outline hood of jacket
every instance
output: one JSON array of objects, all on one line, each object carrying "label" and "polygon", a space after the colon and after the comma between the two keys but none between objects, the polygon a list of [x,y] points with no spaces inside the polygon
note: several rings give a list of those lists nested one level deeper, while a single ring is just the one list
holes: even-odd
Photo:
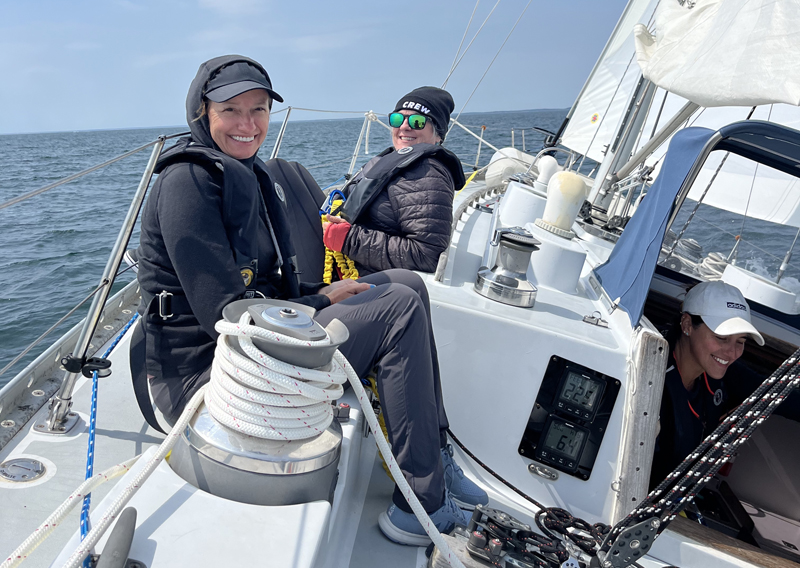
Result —
[{"label": "hood of jacket", "polygon": [[215,150],[220,150],[213,140],[210,131],[208,116],[204,113],[202,117],[198,118],[203,109],[203,103],[207,85],[210,79],[221,67],[238,62],[246,62],[260,70],[268,76],[266,70],[257,62],[247,57],[239,55],[227,55],[214,58],[201,64],[195,77],[190,86],[186,100],[186,112],[187,120],[191,133],[192,140]]}]

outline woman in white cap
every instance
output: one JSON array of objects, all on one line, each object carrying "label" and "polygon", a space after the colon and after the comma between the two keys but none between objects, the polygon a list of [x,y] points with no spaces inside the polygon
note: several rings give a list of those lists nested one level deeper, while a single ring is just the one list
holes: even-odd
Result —
[{"label": "woman in white cap", "polygon": [[742,355],[746,341],[751,338],[760,346],[764,345],[764,339],[751,323],[749,306],[738,289],[721,281],[699,283],[686,294],[678,325],[674,325],[668,338],[670,349],[660,413],[660,431],[657,439],[650,479],[651,488],[660,483],[709,434],[716,428],[722,416],[727,395],[723,379],[730,368]]}]

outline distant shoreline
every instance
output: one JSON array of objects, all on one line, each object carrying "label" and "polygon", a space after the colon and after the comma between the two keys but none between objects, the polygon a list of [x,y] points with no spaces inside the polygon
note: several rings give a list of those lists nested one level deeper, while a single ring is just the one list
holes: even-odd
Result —
[{"label": "distant shoreline", "polygon": [[[32,132],[0,133],[0,137],[9,136],[20,136],[50,134],[77,133],[106,132],[138,130],[155,130],[160,129],[174,131],[172,130],[188,129],[187,125],[175,125],[167,126],[161,125],[157,126],[123,127],[79,130],[42,131]],[[462,116],[494,114],[504,114],[534,112],[559,111],[563,110],[566,113],[569,109],[568,107],[563,109],[555,108],[525,109],[513,110],[491,111],[476,111],[464,112]],[[354,112],[352,117],[329,118],[304,118],[293,116],[290,118],[290,122],[307,122],[341,120],[361,120],[363,115],[359,116],[360,113]],[[282,117],[279,115],[270,121],[270,125],[282,123]],[[277,109],[273,114],[282,113],[285,109]],[[292,109],[304,113],[307,111],[299,111],[299,109]]]}]

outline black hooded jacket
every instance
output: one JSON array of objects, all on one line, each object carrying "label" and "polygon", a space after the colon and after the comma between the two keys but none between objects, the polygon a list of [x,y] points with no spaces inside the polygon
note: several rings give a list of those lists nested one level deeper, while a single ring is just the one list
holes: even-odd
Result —
[{"label": "black hooded jacket", "polygon": [[[321,310],[331,304],[327,297],[315,293],[323,284],[302,284],[298,281],[283,192],[276,192],[264,163],[256,157],[245,160],[237,160],[221,152],[211,137],[207,116],[196,119],[202,107],[204,87],[214,72],[227,63],[245,61],[263,70],[256,62],[240,56],[225,56],[210,61],[201,66],[187,96],[186,107],[191,134],[161,155],[156,168],[158,175],[142,214],[138,278],[142,289],[143,301],[140,308],[146,337],[146,370],[156,380],[179,380],[202,371],[211,364],[217,332],[213,329],[225,305],[250,293],[259,292],[266,296],[294,300]],[[168,306],[171,317],[161,318],[154,298],[162,292],[173,294]]]}]

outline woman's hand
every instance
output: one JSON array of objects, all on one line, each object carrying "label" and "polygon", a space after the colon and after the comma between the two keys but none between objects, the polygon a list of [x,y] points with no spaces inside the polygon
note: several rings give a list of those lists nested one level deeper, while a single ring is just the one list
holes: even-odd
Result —
[{"label": "woman's hand", "polygon": [[342,252],[343,247],[348,233],[351,226],[346,220],[336,216],[326,215],[326,220],[323,220],[323,241],[326,247],[337,252]]},{"label": "woman's hand", "polygon": [[373,285],[365,283],[360,283],[352,279],[345,279],[320,288],[317,293],[326,295],[330,300],[332,305],[353,296],[370,289]]}]

